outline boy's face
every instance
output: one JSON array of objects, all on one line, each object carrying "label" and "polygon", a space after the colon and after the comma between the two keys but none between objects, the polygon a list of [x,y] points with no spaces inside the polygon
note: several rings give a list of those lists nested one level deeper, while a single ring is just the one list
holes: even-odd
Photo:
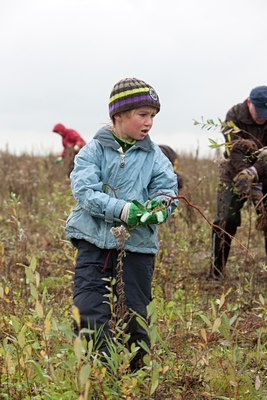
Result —
[{"label": "boy's face", "polygon": [[122,139],[127,141],[138,140],[142,140],[146,137],[153,125],[153,118],[155,117],[157,110],[153,107],[147,107],[140,107],[130,111],[119,113],[114,116],[115,120],[114,129],[115,134]]}]

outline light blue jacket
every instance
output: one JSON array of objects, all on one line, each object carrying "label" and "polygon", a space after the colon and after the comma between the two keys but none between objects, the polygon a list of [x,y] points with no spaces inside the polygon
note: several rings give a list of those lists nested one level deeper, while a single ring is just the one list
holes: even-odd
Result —
[{"label": "light blue jacket", "polygon": [[[107,126],[99,130],[91,142],[82,148],[75,158],[74,168],[70,176],[72,192],[77,202],[67,220],[66,233],[68,239],[83,239],[103,249],[111,249],[116,248],[116,240],[110,230],[112,226],[120,226],[122,222],[119,218],[123,207],[128,202],[136,200],[143,203],[152,198],[164,198],[163,193],[172,196],[177,196],[177,177],[173,171],[172,165],[157,145],[152,142],[149,136],[133,145],[126,153],[119,152],[120,146],[113,137],[111,127]],[[130,236],[125,245],[125,250],[143,253],[156,254],[158,249],[158,225],[153,224],[144,226],[139,226],[130,230]],[[177,205],[177,200],[174,200],[169,208],[169,216]]]}]

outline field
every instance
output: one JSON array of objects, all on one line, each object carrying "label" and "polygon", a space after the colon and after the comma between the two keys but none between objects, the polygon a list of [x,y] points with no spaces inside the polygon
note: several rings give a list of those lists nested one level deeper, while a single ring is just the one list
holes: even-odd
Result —
[{"label": "field", "polygon": [[6,152],[0,153],[0,208],[0,399],[18,400],[127,399],[170,399],[202,400],[214,399],[267,400],[267,266],[262,232],[255,230],[255,212],[249,203],[242,211],[242,223],[232,247],[225,279],[221,282],[207,280],[210,261],[210,249],[211,223],[215,214],[216,189],[218,177],[218,161],[209,159],[199,159],[197,155],[179,155],[178,169],[184,177],[184,187],[181,191],[178,209],[168,222],[160,226],[160,250],[157,258],[153,286],[154,299],[149,308],[150,322],[146,327],[151,339],[152,347],[144,368],[136,372],[129,372],[129,361],[136,349],[127,349],[120,339],[126,342],[127,338],[120,335],[122,322],[115,319],[113,350],[113,356],[106,365],[102,363],[91,342],[87,347],[82,337],[74,338],[72,330],[72,319],[79,321],[79,316],[72,306],[72,287],[76,252],[65,238],[64,228],[66,219],[74,203],[64,165],[55,165],[53,156],[39,157],[32,155],[15,156]]}]

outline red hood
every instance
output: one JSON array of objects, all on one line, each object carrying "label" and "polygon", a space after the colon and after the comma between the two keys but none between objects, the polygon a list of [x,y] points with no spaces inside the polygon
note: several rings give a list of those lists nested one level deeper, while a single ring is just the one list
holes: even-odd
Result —
[{"label": "red hood", "polygon": [[65,130],[66,129],[64,125],[60,123],[59,123],[55,125],[53,129],[53,132],[60,133],[60,134],[64,134]]}]

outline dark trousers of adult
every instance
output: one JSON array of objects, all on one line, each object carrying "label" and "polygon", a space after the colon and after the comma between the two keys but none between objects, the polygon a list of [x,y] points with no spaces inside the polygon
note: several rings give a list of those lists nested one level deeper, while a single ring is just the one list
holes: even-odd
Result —
[{"label": "dark trousers of adult", "polygon": [[[232,237],[234,237],[238,228],[241,224],[241,210],[247,199],[246,197],[242,197],[236,194],[233,190],[232,183],[221,183],[217,195],[217,214],[213,223],[214,225],[212,231],[212,259],[210,275],[215,278],[219,278],[223,276],[231,247]],[[267,255],[267,232],[267,227],[260,229],[264,231],[265,243],[265,250]],[[260,216],[262,208],[258,207],[256,211]],[[264,208],[266,211],[266,199],[264,198]]]},{"label": "dark trousers of adult", "polygon": [[217,214],[213,223],[214,225],[212,231],[212,253],[211,274],[214,278],[218,278],[222,276],[226,265],[230,250],[232,239],[235,236],[237,229],[241,224],[241,210],[247,199],[241,197],[234,193],[231,184],[221,183],[217,195]]},{"label": "dark trousers of adult", "polygon": [[[105,339],[111,335],[109,327],[109,322],[111,318],[111,310],[106,295],[110,293],[107,287],[108,282],[102,278],[116,277],[116,269],[118,254],[117,250],[101,249],[94,245],[84,240],[77,240],[75,244],[78,248],[74,280],[74,304],[79,309],[81,321],[81,328],[88,328],[100,333],[99,334],[100,351],[108,352]],[[145,318],[147,317],[147,306],[151,300],[151,289],[155,255],[127,252],[123,260],[123,274],[125,301],[128,311],[133,311]],[[143,341],[149,346],[150,342],[147,333],[139,324],[134,316],[128,320],[127,329],[127,333],[130,333],[129,347],[134,342]]]}]

